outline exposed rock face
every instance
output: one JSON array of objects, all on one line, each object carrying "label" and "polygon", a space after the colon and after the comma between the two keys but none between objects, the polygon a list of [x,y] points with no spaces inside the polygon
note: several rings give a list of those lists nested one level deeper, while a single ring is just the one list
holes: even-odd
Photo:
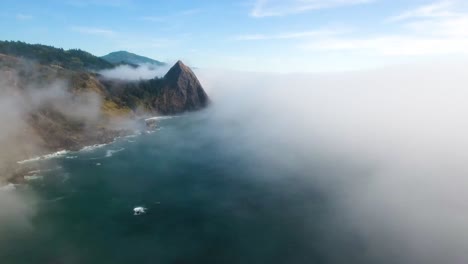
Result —
[{"label": "exposed rock face", "polygon": [[102,79],[99,81],[107,88],[107,93],[112,101],[116,102],[122,107],[127,107],[135,111],[141,111],[164,115],[182,113],[201,109],[208,105],[209,99],[203,88],[192,70],[179,60],[168,72],[163,78],[158,78],[142,81],[129,81]]},{"label": "exposed rock face", "polygon": [[179,60],[167,73],[164,77],[163,80],[160,96],[154,98],[153,107],[157,112],[164,114],[173,114],[188,111],[198,110],[207,106],[209,99],[206,93],[195,75],[189,67],[188,67]]}]

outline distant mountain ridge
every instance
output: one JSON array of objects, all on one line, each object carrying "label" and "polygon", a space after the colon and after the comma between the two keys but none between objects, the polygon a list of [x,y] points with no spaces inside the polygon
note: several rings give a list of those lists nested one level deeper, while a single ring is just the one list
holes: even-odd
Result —
[{"label": "distant mountain ridge", "polygon": [[152,64],[156,66],[162,66],[166,65],[166,63],[156,60],[143,56],[128,52],[129,51],[115,51],[117,52],[112,52],[104,56],[100,57],[102,59],[106,61],[115,65],[116,64],[128,64],[132,65],[147,64]]}]

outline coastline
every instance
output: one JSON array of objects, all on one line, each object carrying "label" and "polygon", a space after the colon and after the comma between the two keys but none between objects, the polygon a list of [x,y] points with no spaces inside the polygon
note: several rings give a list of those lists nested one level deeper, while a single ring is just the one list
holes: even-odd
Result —
[{"label": "coastline", "polygon": [[34,156],[26,158],[22,160],[16,161],[14,173],[3,182],[0,182],[0,188],[1,188],[10,184],[22,184],[32,179],[36,179],[34,172],[41,171],[38,167],[39,163],[38,162],[61,158],[70,154],[89,151],[109,145],[115,142],[120,138],[131,137],[136,137],[145,132],[148,133],[156,131],[158,127],[158,121],[180,117],[182,115],[165,115],[161,116],[155,116],[137,119],[144,122],[139,130],[109,130],[109,132],[106,136],[98,138],[98,141],[89,141],[89,144],[79,144],[69,147],[64,146],[62,148]]},{"label": "coastline", "polygon": [[38,162],[50,160],[63,157],[69,154],[86,151],[91,151],[97,148],[104,147],[115,142],[117,139],[134,134],[137,135],[139,131],[121,130],[117,132],[118,136],[112,137],[105,137],[104,140],[96,142],[91,142],[92,144],[88,145],[86,144],[73,146],[73,147],[68,149],[64,148],[59,150],[48,152],[21,160],[15,162],[14,166],[16,167],[13,174],[9,177],[3,182],[0,182],[0,188],[13,184],[13,185],[27,182],[28,180],[27,176],[35,176],[34,172],[40,171]]}]

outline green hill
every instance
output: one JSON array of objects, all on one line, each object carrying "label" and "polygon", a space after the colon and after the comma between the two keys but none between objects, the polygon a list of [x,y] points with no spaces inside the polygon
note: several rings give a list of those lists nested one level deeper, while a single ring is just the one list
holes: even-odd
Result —
[{"label": "green hill", "polygon": [[114,67],[114,65],[103,59],[81,50],[75,49],[65,50],[61,48],[57,48],[50,46],[38,44],[29,44],[18,41],[0,41],[0,53],[12,56],[25,58],[31,60],[39,62],[40,64],[51,65],[58,65],[64,68],[75,70],[91,70],[95,71]]},{"label": "green hill", "polygon": [[106,55],[101,57],[103,59],[110,63],[115,64],[128,64],[132,65],[145,64],[152,64],[158,66],[162,66],[166,65],[166,63],[146,57],[125,51],[115,51],[117,52],[112,52]]}]

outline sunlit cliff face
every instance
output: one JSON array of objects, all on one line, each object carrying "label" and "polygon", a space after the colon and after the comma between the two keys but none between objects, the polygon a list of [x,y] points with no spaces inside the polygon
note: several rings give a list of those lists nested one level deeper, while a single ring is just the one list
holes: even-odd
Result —
[{"label": "sunlit cliff face", "polygon": [[[55,111],[69,120],[74,120],[88,124],[93,124],[99,121],[101,114],[101,97],[92,91],[87,92],[73,93],[70,88],[69,80],[65,79],[54,79],[50,80],[30,77],[37,74],[36,69],[28,63],[24,63],[20,63],[13,68],[3,67],[0,71],[0,109],[2,113],[0,116],[0,143],[3,147],[0,153],[0,180],[2,182],[11,177],[17,166],[16,162],[23,159],[40,154],[52,151],[44,147],[44,141],[36,132],[36,128],[31,124],[30,120],[32,114],[36,114],[41,110]],[[26,71],[29,78],[27,80],[20,76],[19,71]],[[40,79],[42,82],[35,82]]]}]

